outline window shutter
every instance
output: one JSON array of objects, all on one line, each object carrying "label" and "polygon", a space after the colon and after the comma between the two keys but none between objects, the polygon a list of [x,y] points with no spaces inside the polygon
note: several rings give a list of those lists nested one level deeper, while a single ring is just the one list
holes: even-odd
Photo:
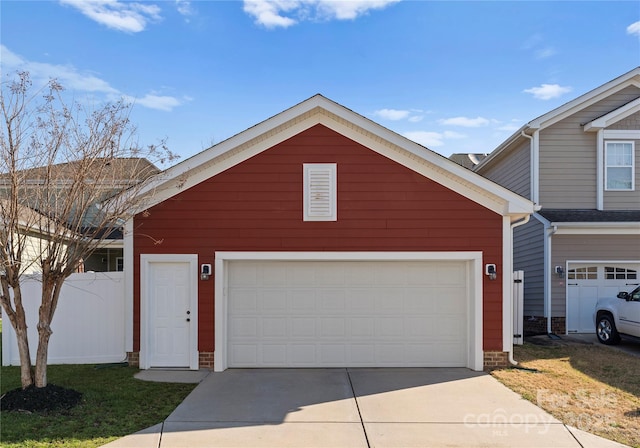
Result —
[{"label": "window shutter", "polygon": [[336,208],[337,197],[336,178],[337,168],[336,164],[303,164],[304,180],[304,215],[303,219],[306,221],[337,221],[337,206]]}]

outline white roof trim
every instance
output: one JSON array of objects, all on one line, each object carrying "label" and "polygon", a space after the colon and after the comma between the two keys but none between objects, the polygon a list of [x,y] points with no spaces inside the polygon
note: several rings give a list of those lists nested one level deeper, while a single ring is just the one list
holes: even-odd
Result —
[{"label": "white roof trim", "polygon": [[543,115],[530,122],[528,126],[535,129],[547,127],[571,115],[577,111],[585,108],[627,87],[632,86],[640,87],[640,67],[637,67],[632,70],[610,81]]},{"label": "white roof trim", "polygon": [[555,234],[558,235],[595,235],[640,235],[640,224],[636,222],[550,222],[551,226],[556,228]]},{"label": "white roof trim", "polygon": [[321,124],[385,156],[502,215],[513,215],[513,221],[534,212],[532,202],[430,150],[320,95],[315,95],[307,100],[248,129],[196,155],[153,177],[139,194],[151,196],[144,207],[150,207],[163,201],[292,137],[317,124]]},{"label": "white roof trim", "polygon": [[628,117],[635,113],[640,112],[640,97],[617,109],[584,125],[584,131],[588,132],[589,131],[594,132],[612,125],[619,121]]},{"label": "white roof trim", "polygon": [[526,133],[530,135],[536,130],[543,129],[556,123],[580,110],[585,108],[627,87],[632,86],[640,87],[640,67],[637,67],[632,70],[596,88],[533,120],[526,124],[518,130],[489,154],[481,163],[474,167],[474,171],[478,171],[483,167],[489,164],[505,151],[510,148],[513,142],[522,138],[522,133]]}]

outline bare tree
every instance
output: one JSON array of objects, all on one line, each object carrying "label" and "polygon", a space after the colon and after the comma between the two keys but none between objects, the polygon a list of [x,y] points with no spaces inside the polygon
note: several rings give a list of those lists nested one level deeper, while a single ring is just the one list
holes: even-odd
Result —
[{"label": "bare tree", "polygon": [[[114,232],[119,230],[130,213],[141,206],[136,192],[144,185],[144,180],[158,171],[153,164],[174,157],[163,144],[140,148],[133,139],[135,131],[129,120],[129,105],[123,102],[110,103],[89,110],[74,100],[69,106],[64,100],[62,87],[55,81],[38,90],[33,88],[28,72],[20,72],[13,80],[3,80],[0,101],[3,121],[2,126],[0,164],[0,216],[2,223],[0,230],[0,301],[16,333],[20,358],[22,387],[45,387],[47,383],[47,361],[49,341],[52,334],[51,325],[65,279],[78,270],[79,265]],[[34,366],[31,361],[21,283],[26,273],[35,271],[41,275],[42,291],[37,325],[38,343]]]}]

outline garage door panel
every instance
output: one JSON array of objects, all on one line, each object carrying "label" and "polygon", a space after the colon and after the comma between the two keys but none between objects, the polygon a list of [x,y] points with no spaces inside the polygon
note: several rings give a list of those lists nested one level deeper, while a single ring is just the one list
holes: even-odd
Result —
[{"label": "garage door panel", "polygon": [[[231,262],[229,278],[233,278],[236,286],[229,283],[228,357],[229,367],[290,367],[467,366],[467,285],[465,262],[262,262]],[[447,276],[450,286],[444,287],[439,283],[441,275]],[[249,281],[242,280],[245,266],[249,274]],[[441,352],[454,350],[444,356]],[[271,276],[266,282],[265,272]]]},{"label": "garage door panel", "polygon": [[319,301],[320,305],[320,311],[324,313],[325,312],[331,313],[333,312],[343,314],[345,310],[346,304],[345,289],[330,289],[328,290],[322,290],[318,292]]},{"label": "garage door panel", "polygon": [[255,289],[247,290],[249,289],[235,288],[234,291],[234,300],[230,304],[230,309],[233,314],[252,312],[257,313],[258,310],[257,305],[258,302],[257,297],[258,293]]},{"label": "garage door panel", "polygon": [[438,267],[437,272],[438,270],[437,280],[439,284],[444,285],[456,285],[465,286],[460,280],[466,278],[465,267],[457,263],[448,263]]},{"label": "garage door panel", "polygon": [[260,303],[261,303],[261,307],[260,311],[265,314],[281,314],[288,308],[286,290],[265,290],[262,291]]},{"label": "garage door panel", "polygon": [[286,295],[292,311],[296,313],[303,314],[315,313],[317,303],[316,300],[316,291],[313,289],[303,289],[300,288],[288,291],[284,290],[281,293]]}]

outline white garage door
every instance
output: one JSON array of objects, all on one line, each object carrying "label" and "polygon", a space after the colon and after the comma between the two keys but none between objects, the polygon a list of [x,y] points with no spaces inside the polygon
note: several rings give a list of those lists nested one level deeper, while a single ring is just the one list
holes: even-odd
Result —
[{"label": "white garage door", "polygon": [[569,263],[567,275],[567,333],[595,333],[595,327],[593,315],[598,298],[615,297],[620,290],[629,292],[640,284],[640,265],[636,263],[618,263],[613,262],[604,264],[588,263]]},{"label": "white garage door", "polygon": [[228,273],[228,315],[227,352],[229,367],[283,367],[466,366],[468,350],[468,299],[467,263],[460,261],[231,261]]}]

